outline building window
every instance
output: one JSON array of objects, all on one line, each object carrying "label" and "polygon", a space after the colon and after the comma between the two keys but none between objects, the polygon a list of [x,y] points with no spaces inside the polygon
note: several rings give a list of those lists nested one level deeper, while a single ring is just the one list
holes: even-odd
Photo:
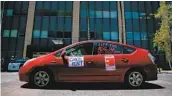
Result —
[{"label": "building window", "polygon": [[125,12],[125,19],[131,19],[132,18],[131,15],[132,17],[131,12]]},{"label": "building window", "polygon": [[65,20],[65,31],[71,31],[72,29],[72,21],[71,17],[66,17]]},{"label": "building window", "polygon": [[134,40],[140,40],[140,32],[134,32]]},{"label": "building window", "polygon": [[111,18],[117,18],[117,12],[116,11],[112,11],[111,13],[110,11]]},{"label": "building window", "polygon": [[57,19],[58,23],[57,21],[58,26],[58,30],[61,31],[64,29],[64,17],[58,17],[58,21]]},{"label": "building window", "polygon": [[56,30],[56,17],[54,16],[50,16],[50,30],[53,32],[57,31]]},{"label": "building window", "polygon": [[7,16],[12,16],[13,15],[13,11],[14,10],[10,9],[8,10],[7,11]]},{"label": "building window", "polygon": [[11,29],[11,37],[17,37],[17,30],[13,29],[12,31]]},{"label": "building window", "polygon": [[9,37],[10,33],[10,30],[4,30],[3,35],[3,37]]},{"label": "building window", "polygon": [[103,32],[103,39],[106,40],[110,40],[110,32]]},{"label": "building window", "polygon": [[47,38],[48,36],[48,31],[46,30],[42,30],[41,34],[41,38]]},{"label": "building window", "polygon": [[132,32],[127,32],[127,40],[132,40],[133,39],[133,35]]},{"label": "building window", "polygon": [[49,17],[47,16],[43,16],[42,25],[42,30],[47,30],[49,26]]},{"label": "building window", "polygon": [[40,30],[34,30],[33,33],[33,38],[39,38],[40,36]]},{"label": "building window", "polygon": [[147,33],[145,32],[141,32],[141,40],[147,40]]},{"label": "building window", "polygon": [[111,40],[116,40],[117,42],[118,38],[118,32],[111,32]]}]

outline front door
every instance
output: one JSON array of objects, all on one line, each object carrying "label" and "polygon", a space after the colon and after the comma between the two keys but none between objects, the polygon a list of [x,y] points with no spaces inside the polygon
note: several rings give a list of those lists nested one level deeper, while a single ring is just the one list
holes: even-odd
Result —
[{"label": "front door", "polygon": [[90,74],[87,69],[88,66],[86,65],[90,62],[93,62],[87,57],[92,57],[92,55],[93,43],[89,42],[87,43],[81,43],[65,49],[66,55],[64,60],[63,61],[65,66],[61,68],[60,69],[59,73],[60,77],[60,80],[71,81],[80,81],[85,80],[86,76],[90,76],[88,75]]}]

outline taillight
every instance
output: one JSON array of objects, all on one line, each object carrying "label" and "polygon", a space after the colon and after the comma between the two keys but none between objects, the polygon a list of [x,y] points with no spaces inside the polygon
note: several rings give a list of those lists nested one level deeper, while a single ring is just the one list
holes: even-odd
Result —
[{"label": "taillight", "polygon": [[150,54],[152,53],[148,53],[148,56],[151,60],[154,65],[155,63],[155,57]]}]

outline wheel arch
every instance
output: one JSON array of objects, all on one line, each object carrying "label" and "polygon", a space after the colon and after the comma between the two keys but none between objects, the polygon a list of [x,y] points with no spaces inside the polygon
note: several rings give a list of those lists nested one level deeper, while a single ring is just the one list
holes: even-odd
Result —
[{"label": "wheel arch", "polygon": [[133,67],[131,68],[130,68],[125,72],[124,79],[125,80],[129,73],[133,71],[137,71],[141,72],[141,73],[143,76],[144,80],[146,80],[147,76],[144,70],[144,68],[138,67]]},{"label": "wheel arch", "polygon": [[32,75],[33,77],[33,73],[39,70],[44,70],[48,72],[51,76],[54,81],[54,77],[55,79],[54,75],[55,76],[53,72],[51,69],[45,66],[39,66],[32,68],[32,69],[29,73],[29,80],[30,82]]}]

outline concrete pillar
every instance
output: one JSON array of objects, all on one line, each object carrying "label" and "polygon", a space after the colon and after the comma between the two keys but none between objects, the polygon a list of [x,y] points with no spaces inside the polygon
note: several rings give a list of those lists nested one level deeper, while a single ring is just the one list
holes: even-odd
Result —
[{"label": "concrete pillar", "polygon": [[122,29],[122,19],[121,8],[121,4],[120,3],[122,2],[118,1],[117,0],[118,13],[118,27],[119,31],[118,29],[119,33],[119,42],[122,43],[123,41],[123,35],[122,32],[123,34]]},{"label": "concrete pillar", "polygon": [[121,1],[121,8],[122,20],[122,27],[123,33],[122,31],[123,37],[123,43],[126,44],[126,33],[125,22],[125,18],[124,5],[124,1]]},{"label": "concrete pillar", "polygon": [[73,1],[73,19],[72,23],[73,21],[72,28],[72,43],[78,42],[79,40],[79,19],[80,15],[79,17],[80,13],[79,15],[80,11],[80,1]]},{"label": "concrete pillar", "polygon": [[27,20],[26,30],[25,35],[24,48],[23,53],[23,57],[26,57],[27,48],[28,47],[26,46],[31,44],[32,36],[33,27],[34,21],[34,13],[35,9],[36,1],[29,1],[28,13]]}]

